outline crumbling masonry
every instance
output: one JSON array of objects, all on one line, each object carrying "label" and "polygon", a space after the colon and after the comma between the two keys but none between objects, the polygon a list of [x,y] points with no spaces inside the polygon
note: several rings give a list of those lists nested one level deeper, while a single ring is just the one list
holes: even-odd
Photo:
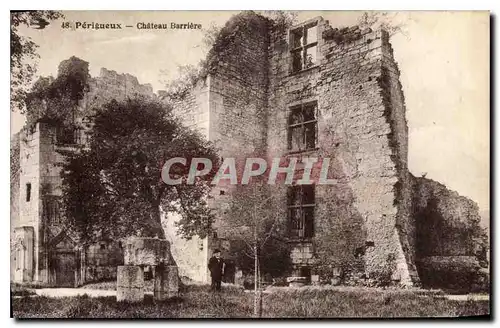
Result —
[{"label": "crumbling masonry", "polygon": [[[175,109],[192,126],[197,128],[222,149],[221,156],[242,159],[259,156],[270,158],[306,157],[331,158],[329,178],[336,179],[337,185],[318,185],[295,192],[291,186],[292,195],[303,195],[291,200],[286,191],[276,188],[288,213],[282,223],[290,245],[293,268],[292,276],[342,276],[349,274],[352,281],[389,279],[393,283],[405,286],[420,285],[419,271],[431,277],[435,272],[417,268],[430,253],[417,249],[426,243],[427,235],[416,231],[423,226],[416,221],[423,210],[416,205],[419,181],[408,172],[408,130],[404,97],[388,34],[384,31],[360,30],[357,26],[335,30],[320,16],[293,27],[285,26],[252,13],[243,13],[232,18],[222,30],[206,60],[206,74],[185,97],[175,102]],[[222,189],[213,193],[219,220],[217,232],[212,244],[226,243],[222,251],[231,259],[230,243],[232,236],[223,226],[232,218],[225,216],[224,204],[230,196],[230,190]],[[474,252],[470,247],[459,255],[476,262]],[[453,254],[436,250],[439,255],[448,259]],[[467,245],[471,237],[452,242]],[[477,216],[477,204],[467,219]],[[291,206],[299,201],[301,209]],[[456,203],[472,202],[463,198]],[[475,221],[471,229],[479,228]]]}]

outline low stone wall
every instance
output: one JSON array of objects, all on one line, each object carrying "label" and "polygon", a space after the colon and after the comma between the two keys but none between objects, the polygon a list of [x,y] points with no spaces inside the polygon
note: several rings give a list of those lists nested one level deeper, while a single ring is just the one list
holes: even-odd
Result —
[{"label": "low stone wall", "polygon": [[86,248],[84,262],[85,262],[84,275],[85,282],[92,282],[110,280],[115,280],[117,277],[117,266],[124,265],[124,253],[119,242],[113,241],[102,241],[91,245]]},{"label": "low stone wall", "polygon": [[134,237],[129,239],[125,242],[124,261],[126,265],[147,265],[154,266],[163,263],[171,263],[173,259],[170,253],[170,243],[166,240],[154,238],[146,238]]},{"label": "low stone wall", "polygon": [[85,269],[85,281],[86,283],[90,282],[101,281],[113,280],[117,278],[117,266],[86,266]]},{"label": "low stone wall", "polygon": [[424,177],[415,177],[411,175],[412,191],[412,214],[416,227],[416,242],[417,268],[423,286],[427,287],[466,290],[482,287],[490,279],[480,272],[481,267],[487,267],[488,259],[487,251],[488,247],[487,235],[480,226],[480,218],[478,205],[470,199],[450,190],[443,184]]},{"label": "low stone wall", "polygon": [[489,277],[485,277],[481,270],[478,260],[473,256],[430,256],[418,260],[419,271],[423,287],[428,288],[441,288],[459,290],[466,290],[470,291],[476,289],[481,289],[484,284],[488,282]]},{"label": "low stone wall", "polygon": [[427,178],[411,176],[412,182],[412,211],[417,228],[416,237],[416,251],[420,258],[431,256],[471,256],[477,253],[481,235],[479,208],[475,202],[468,198],[460,195],[456,192],[448,189],[445,185]]}]

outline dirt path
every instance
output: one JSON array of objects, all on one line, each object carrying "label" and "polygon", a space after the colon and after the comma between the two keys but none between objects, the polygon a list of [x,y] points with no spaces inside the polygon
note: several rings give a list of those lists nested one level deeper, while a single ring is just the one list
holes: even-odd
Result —
[{"label": "dirt path", "polygon": [[[116,291],[112,290],[89,289],[75,288],[44,288],[40,289],[36,289],[34,290],[38,296],[44,296],[53,298],[58,297],[70,297],[81,296],[85,294],[91,297],[105,297],[112,296],[116,297]],[[152,294],[152,292],[145,292],[145,294]]]},{"label": "dirt path", "polygon": [[97,297],[116,296],[116,291],[108,290],[89,289],[71,288],[44,288],[35,290],[36,294],[40,296],[53,297],[69,297],[80,296],[86,294],[91,297]]},{"label": "dirt path", "polygon": [[[91,297],[106,297],[111,296],[116,297],[116,291],[112,290],[95,289],[75,288],[44,288],[40,289],[34,289],[34,290],[38,296],[44,296],[53,298],[58,297],[70,297],[81,296],[85,294]],[[450,300],[462,301],[466,301],[470,300],[475,301],[489,301],[489,295],[485,294],[454,295],[446,294],[448,295],[435,295],[434,297],[446,298]],[[262,292],[265,294],[269,294],[275,292],[281,288],[271,288]],[[151,295],[154,293],[145,291],[145,295]],[[245,290],[246,293],[252,293],[253,291],[249,290]],[[285,287],[280,289],[290,289]]]}]

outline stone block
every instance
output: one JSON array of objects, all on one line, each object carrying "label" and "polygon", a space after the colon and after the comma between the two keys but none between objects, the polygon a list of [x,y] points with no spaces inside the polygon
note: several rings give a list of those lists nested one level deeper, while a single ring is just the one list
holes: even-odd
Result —
[{"label": "stone block", "polygon": [[167,240],[154,238],[132,237],[125,241],[124,261],[125,265],[147,265],[156,266],[161,263],[170,264],[171,260],[170,251],[170,244]]},{"label": "stone block", "polygon": [[154,290],[154,299],[161,301],[170,298],[178,296],[179,291],[179,287],[178,266],[159,266],[155,267]]},{"label": "stone block", "polygon": [[117,266],[117,301],[132,302],[139,302],[143,301],[144,297],[144,284],[143,269],[139,266],[134,266],[127,265],[123,266]]},{"label": "stone block", "polygon": [[307,284],[307,277],[306,277],[292,276],[294,277],[289,277],[287,278],[287,282],[288,282],[290,287],[301,287]]},{"label": "stone block", "polygon": [[311,284],[314,285],[320,285],[320,276],[318,275],[311,275]]},{"label": "stone block", "polygon": [[305,286],[305,283],[299,282],[290,282],[289,285],[291,287],[301,287]]},{"label": "stone block", "polygon": [[143,289],[133,288],[117,287],[117,301],[120,302],[124,302],[133,303],[142,302],[144,299],[144,291]]},{"label": "stone block", "polygon": [[337,286],[340,285],[341,281],[341,278],[339,277],[334,277],[332,278],[331,279],[331,283],[333,286]]},{"label": "stone block", "polygon": [[241,270],[237,270],[235,274],[235,284],[241,286],[245,285],[244,284],[244,280],[243,271]]}]

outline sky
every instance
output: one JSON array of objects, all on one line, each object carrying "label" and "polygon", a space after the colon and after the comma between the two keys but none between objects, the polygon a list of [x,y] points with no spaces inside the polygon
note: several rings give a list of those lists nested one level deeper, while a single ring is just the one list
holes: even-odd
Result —
[{"label": "sky", "polygon": [[[400,78],[405,96],[409,134],[409,169],[416,176],[425,175],[470,198],[477,202],[481,210],[489,209],[490,114],[489,65],[489,12],[446,12],[392,12],[387,16],[396,24],[403,24],[403,33],[396,34],[390,38],[401,73]],[[135,11],[124,12],[114,11],[66,11],[64,21],[118,23],[134,26],[138,23],[191,23],[202,24],[203,30],[138,30],[134,28],[119,30],[101,30],[61,29],[62,20],[53,22],[43,30],[25,28],[20,31],[39,45],[38,76],[57,75],[57,68],[60,62],[74,55],[89,62],[91,76],[98,76],[101,67],[136,76],[140,83],[150,83],[155,91],[164,87],[161,81],[176,76],[177,65],[196,64],[205,57],[207,50],[202,44],[203,31],[213,25],[222,26],[236,12],[226,11]],[[332,27],[354,26],[363,12],[317,11],[303,11],[298,13],[298,22],[319,16],[327,19]],[[11,115],[11,134],[16,133],[24,123],[24,117],[17,113]]]}]

